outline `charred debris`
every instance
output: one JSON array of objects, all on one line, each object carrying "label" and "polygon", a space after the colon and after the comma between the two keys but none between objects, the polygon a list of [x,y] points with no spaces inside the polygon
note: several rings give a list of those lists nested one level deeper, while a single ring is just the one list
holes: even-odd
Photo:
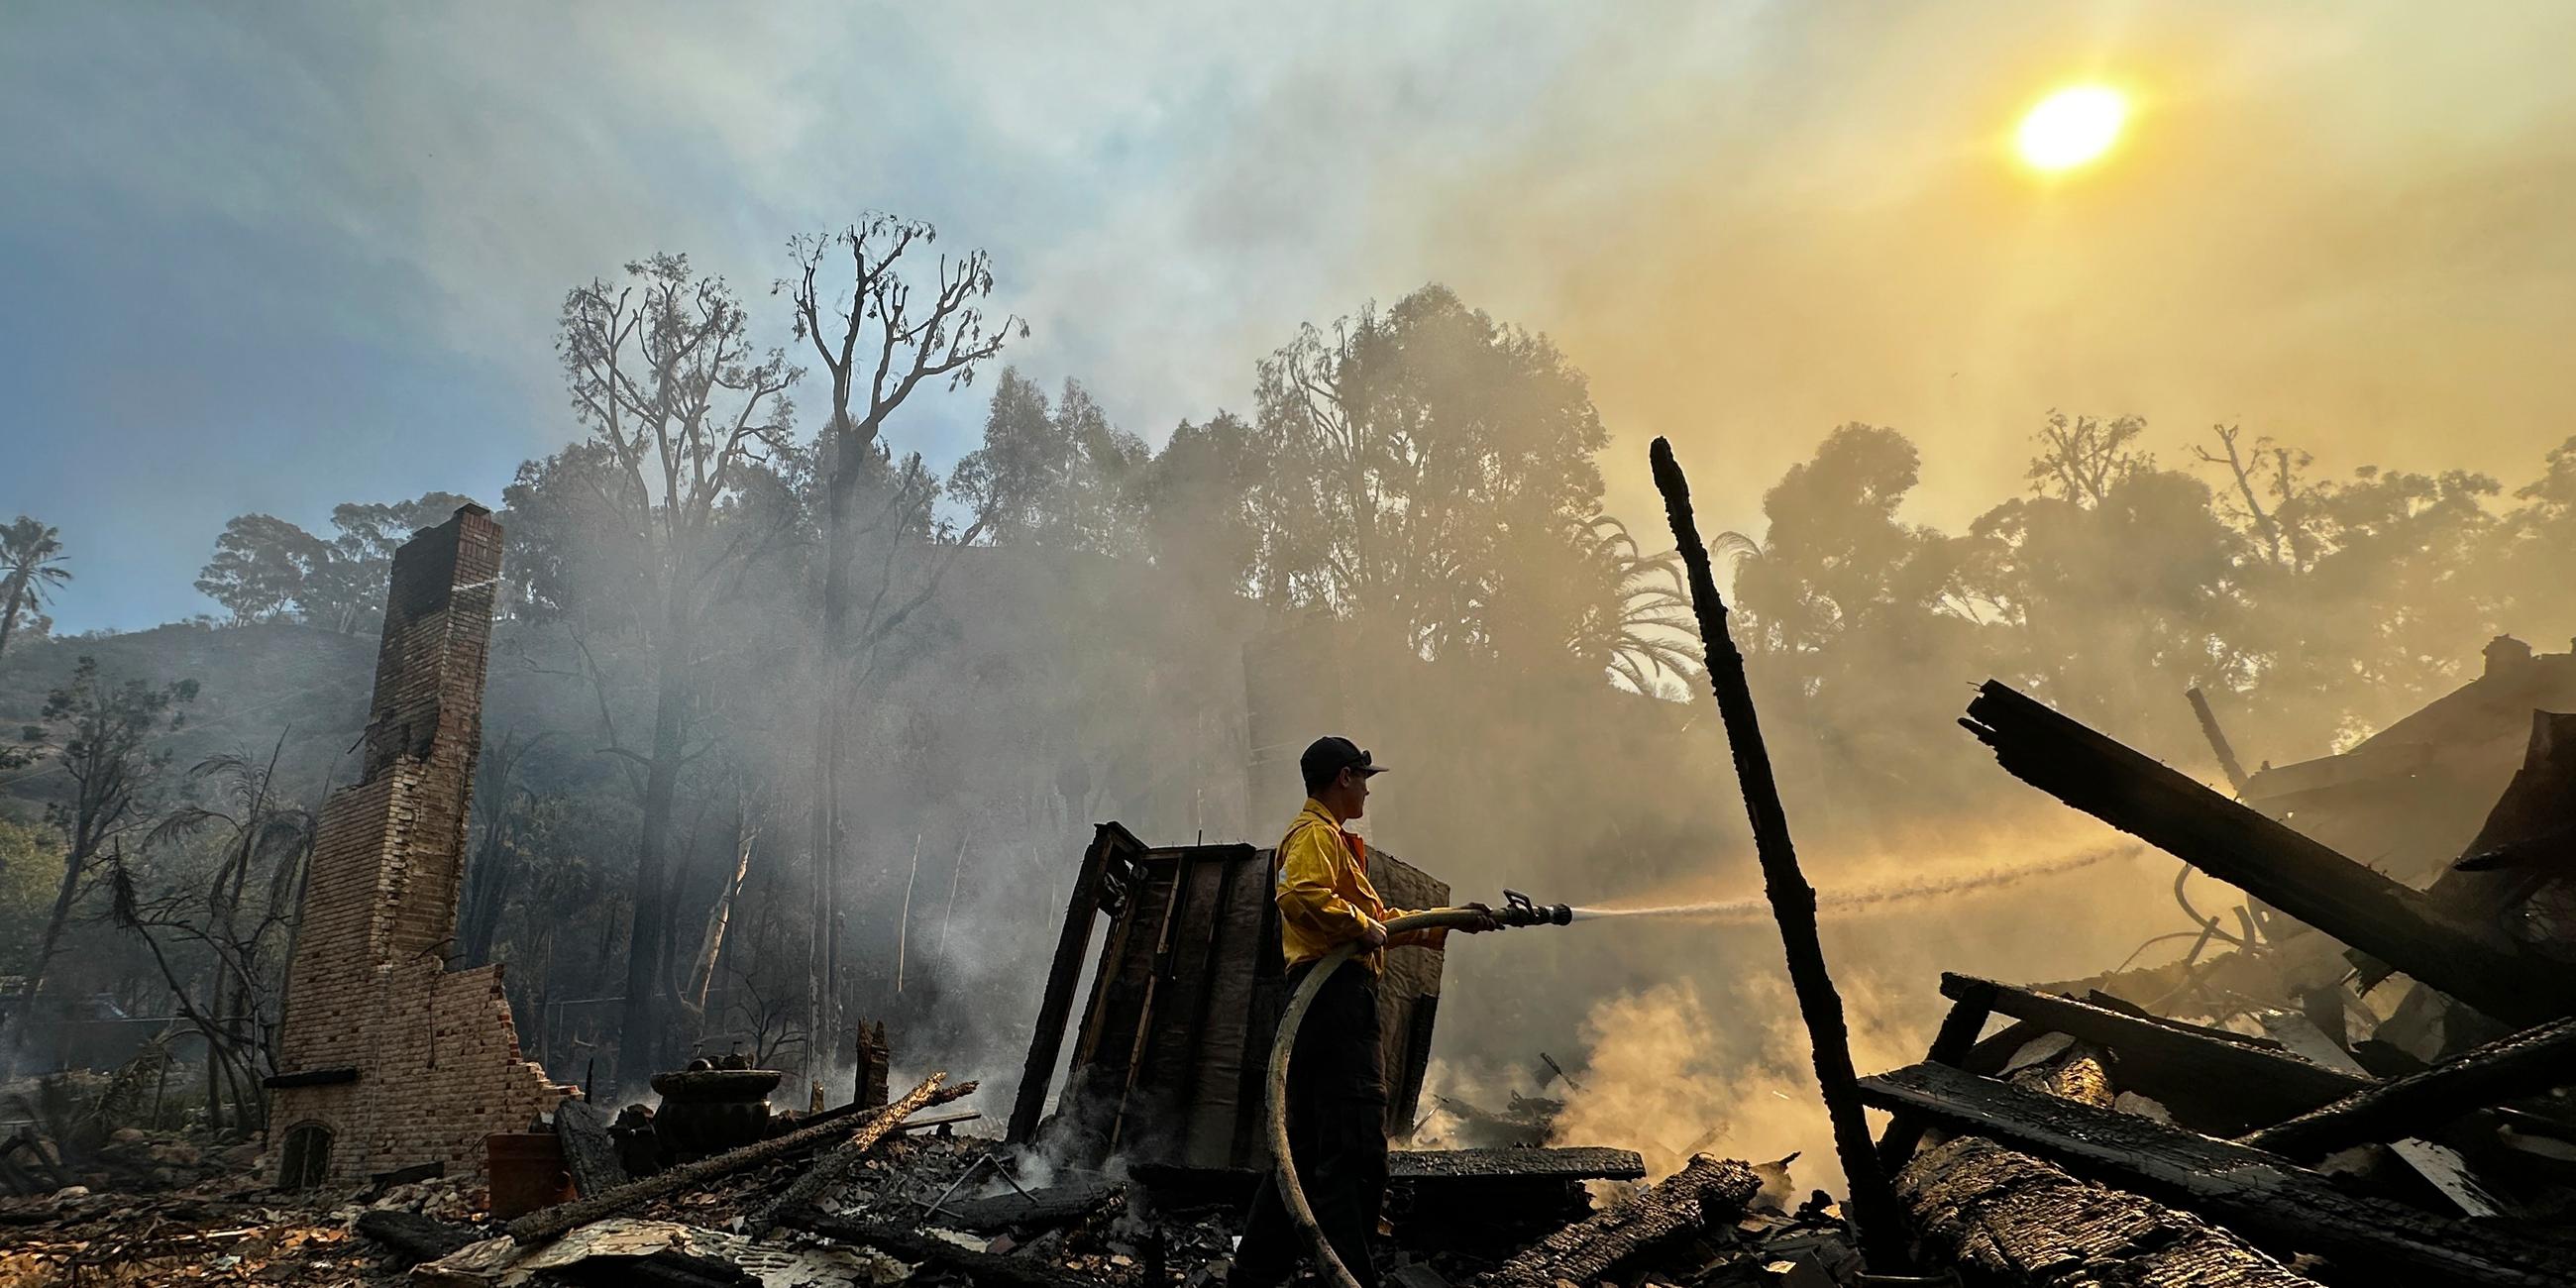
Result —
[{"label": "charred debris", "polygon": [[[1859,1211],[1794,1185],[1786,1164],[1699,1157],[1651,1184],[1638,1154],[1559,1141],[1553,1100],[1443,1104],[1479,1148],[1396,1151],[1380,1260],[1393,1284],[1567,1285],[2535,1285],[2576,1283],[2576,1107],[2564,1094],[2576,1045],[2576,933],[2565,896],[2576,792],[2575,660],[2498,641],[2484,677],[2338,757],[2244,773],[2206,701],[2192,703],[2237,791],[2226,796],[1999,682],[1983,686],[1961,722],[2012,775],[2249,895],[2242,916],[2201,916],[2174,964],[2030,986],[1953,973],[1938,982],[1951,1008],[1921,1063],[1856,1077],[1746,692],[1728,689],[1723,609],[1703,568],[1694,580],[1721,700],[1837,1126],[1883,1110],[1875,1139],[1836,1133]],[[773,1108],[784,1075],[727,1057],[656,1076],[657,1105],[602,1106],[521,1059],[496,968],[450,974],[425,950],[453,923],[483,667],[482,592],[501,533],[472,509],[407,545],[397,562],[361,781],[332,797],[305,911],[270,1140],[218,1157],[141,1127],[169,1058],[155,1047],[0,1140],[0,1284],[216,1282],[729,1286],[814,1284],[1197,1285],[1222,1282],[1239,1211],[1266,1166],[1259,1074],[1284,1002],[1270,852],[1246,845],[1150,846],[1114,822],[1098,826],[1076,872],[1012,1105],[979,1105],[944,1072],[890,1086],[901,1035],[860,1025],[849,1102]],[[1382,991],[1391,1137],[1407,1138],[1421,1113],[1444,955],[1413,947],[1392,954]],[[1445,882],[1383,855],[1377,884],[1412,907],[1449,902]],[[1685,552],[1697,549],[1677,467],[1667,493]]]}]

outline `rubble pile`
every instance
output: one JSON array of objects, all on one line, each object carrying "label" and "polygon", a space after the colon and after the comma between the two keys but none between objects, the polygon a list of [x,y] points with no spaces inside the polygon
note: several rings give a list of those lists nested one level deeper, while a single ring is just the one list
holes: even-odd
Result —
[{"label": "rubble pile", "polygon": [[[2234,801],[2004,686],[1989,681],[1962,721],[2012,773],[2066,803],[2147,840],[2253,896],[2233,928],[2177,899],[2200,928],[2176,964],[2029,989],[1955,974],[1941,982],[1954,1007],[1922,1063],[1860,1080],[1862,1100],[1893,1115],[1877,1155],[1892,1175],[1919,1261],[1990,1284],[2155,1283],[2230,1285],[2534,1285],[2576,1283],[2576,1099],[2568,1095],[2576,1037],[2576,953],[2560,922],[2528,911],[2564,895],[2568,805],[2576,800],[2576,721],[2548,712],[2500,711],[2531,729],[2524,761],[2508,782],[2486,784],[2484,820],[2418,829],[2430,836],[2474,836],[2453,859],[2362,865],[2316,838],[2357,834],[2329,798],[2278,793]],[[2360,762],[2436,763],[2439,746],[2394,753],[2365,746],[2350,754]],[[2335,783],[2339,766],[2294,766],[2300,782]]]}]

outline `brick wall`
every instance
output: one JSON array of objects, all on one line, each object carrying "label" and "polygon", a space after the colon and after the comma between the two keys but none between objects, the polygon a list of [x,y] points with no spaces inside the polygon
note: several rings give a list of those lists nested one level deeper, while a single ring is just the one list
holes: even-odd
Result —
[{"label": "brick wall", "polygon": [[332,1132],[330,1179],[342,1181],[422,1163],[443,1160],[449,1175],[481,1176],[486,1134],[518,1130],[569,1092],[521,1057],[498,966],[450,974],[443,965],[453,942],[502,532],[479,507],[466,507],[449,522],[419,534],[396,554],[360,780],[325,803],[302,906],[281,1037],[283,1076],[355,1068],[356,1081],[278,1088],[270,1107],[273,1138],[310,1122]]}]

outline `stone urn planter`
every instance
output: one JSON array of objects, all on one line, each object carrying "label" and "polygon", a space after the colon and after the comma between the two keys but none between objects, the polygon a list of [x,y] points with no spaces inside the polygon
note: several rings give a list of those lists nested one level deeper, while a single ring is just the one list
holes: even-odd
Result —
[{"label": "stone urn planter", "polygon": [[756,1142],[766,1137],[770,1115],[766,1097],[784,1079],[783,1071],[709,1068],[656,1074],[650,1084],[663,1098],[653,1120],[656,1134],[666,1153],[683,1160],[714,1154]]}]

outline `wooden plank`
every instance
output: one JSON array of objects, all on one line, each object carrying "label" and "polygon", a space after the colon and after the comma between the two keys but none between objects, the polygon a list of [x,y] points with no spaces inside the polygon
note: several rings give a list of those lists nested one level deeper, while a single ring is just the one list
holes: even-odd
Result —
[{"label": "wooden plank", "polygon": [[1388,1154],[1389,1181],[1431,1182],[1484,1179],[1638,1180],[1647,1175],[1641,1156],[1634,1151],[1603,1147],[1561,1147],[1553,1148],[1500,1148],[1445,1150],[1396,1150]]},{"label": "wooden plank", "polygon": [[[2507,1206],[2470,1173],[2458,1151],[2426,1140],[2410,1138],[2388,1142],[2388,1150],[2468,1216],[2496,1216],[2506,1214]],[[2365,1077],[2367,1071],[2302,1013],[2274,1010],[2253,1012],[2254,1019],[2292,1051],[2317,1063]]]},{"label": "wooden plank", "polygon": [[2243,1144],[2295,1157],[2312,1158],[2352,1145],[2428,1133],[2461,1116],[2503,1101],[2576,1083],[2576,1018],[2530,1028],[2468,1051],[2415,1074],[2367,1086],[2333,1102],[2242,1137]]},{"label": "wooden plank", "polygon": [[2529,1288],[2576,1283],[2576,1241],[2563,1232],[2507,1223],[2453,1220],[2385,1199],[2345,1193],[2327,1178],[2271,1154],[2195,1134],[2136,1115],[2087,1106],[1938,1065],[1922,1064],[1861,1080],[1862,1096],[1878,1108],[1915,1111],[1956,1130],[1981,1135],[2053,1160],[2079,1175],[2193,1210],[2281,1255],[2312,1251],[2332,1260],[2328,1282],[2372,1288]]},{"label": "wooden plank", "polygon": [[2576,1012],[2576,983],[2562,971],[2535,967],[2528,954],[2493,932],[2447,912],[2421,894],[1992,679],[1980,688],[1961,723],[1992,749],[2006,770],[2064,802],[2148,841],[2366,954],[2488,1014],[2511,1023],[2534,1024]]},{"label": "wooden plank", "polygon": [[[1152,1084],[1143,1078],[1155,1058],[1158,1011],[1166,990],[1176,946],[1175,935],[1186,922],[1191,902],[1192,864],[1179,852],[1166,851],[1148,855],[1153,875],[1147,887],[1158,894],[1155,932],[1140,957],[1141,972],[1133,986],[1132,1034],[1124,1051],[1123,1069],[1107,1131],[1107,1143],[1115,1152],[1132,1139],[1142,1140],[1155,1130],[1149,1114]],[[1140,1099],[1140,1088],[1149,1093]],[[1139,1109],[1149,1111],[1140,1118]]]},{"label": "wooden plank", "polygon": [[2122,1085],[2165,1103],[2193,1126],[2228,1134],[2322,1105],[2370,1084],[2368,1078],[2329,1069],[2275,1048],[2216,1037],[2185,1026],[1974,977],[1944,973],[1941,992],[1955,1001],[1981,1001],[1993,1010],[2115,1051]]},{"label": "wooden plank", "polygon": [[1045,1104],[1063,1049],[1063,1040],[1099,909],[1100,885],[1113,848],[1124,831],[1112,823],[1097,826],[1093,843],[1085,852],[1067,907],[1006,1135],[1007,1142],[1020,1145],[1031,1141],[1044,1114]]},{"label": "wooden plank", "polygon": [[[1992,1014],[1990,995],[1977,995],[1955,1000],[1927,1052],[1926,1061],[1959,1068],[1970,1055]],[[1926,1123],[1916,1115],[1901,1114],[1892,1116],[1877,1145],[1881,1165],[1891,1176],[1909,1161],[1920,1142]]]},{"label": "wooden plank", "polygon": [[1228,863],[1217,910],[1197,1062],[1184,1103],[1187,1107],[1186,1144],[1174,1161],[1194,1166],[1223,1167],[1241,1162],[1236,1147],[1242,1121],[1259,1115],[1240,1112],[1240,1095],[1246,1072],[1259,1062],[1252,1048],[1256,986],[1263,973],[1267,918],[1275,917],[1268,861],[1261,851],[1247,848],[1240,857]]}]

